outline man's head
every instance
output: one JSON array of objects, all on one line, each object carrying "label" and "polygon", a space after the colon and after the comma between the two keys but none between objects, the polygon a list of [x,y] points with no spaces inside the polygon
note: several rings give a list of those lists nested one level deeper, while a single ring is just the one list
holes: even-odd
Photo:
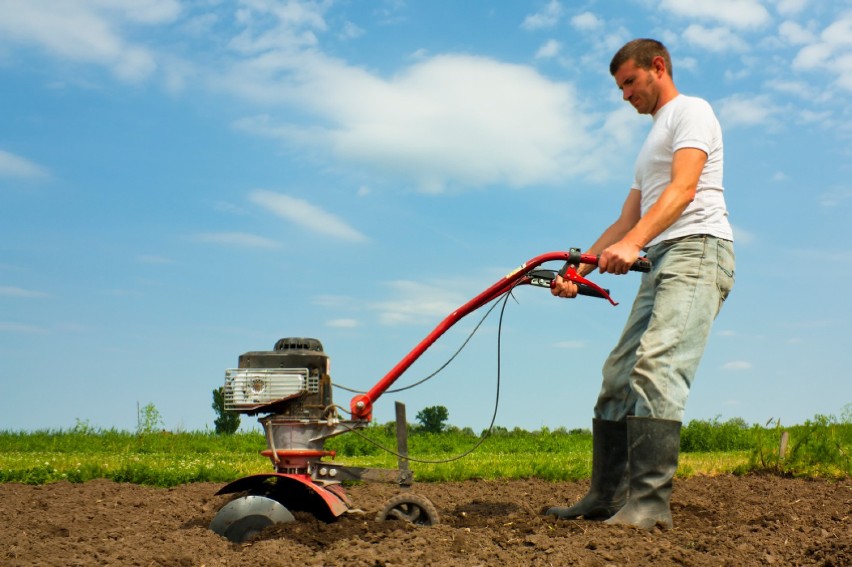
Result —
[{"label": "man's head", "polygon": [[629,60],[633,60],[638,67],[648,70],[652,68],[655,57],[662,57],[667,71],[670,77],[673,77],[671,58],[667,48],[659,41],[652,39],[635,39],[624,45],[613,57],[610,64],[610,72],[613,77],[620,67]]},{"label": "man's head", "polygon": [[661,42],[651,39],[636,39],[624,45],[615,55],[610,64],[610,71],[618,87],[622,90],[624,100],[629,101],[640,114],[653,114],[677,94],[672,78],[671,61],[668,51]]}]

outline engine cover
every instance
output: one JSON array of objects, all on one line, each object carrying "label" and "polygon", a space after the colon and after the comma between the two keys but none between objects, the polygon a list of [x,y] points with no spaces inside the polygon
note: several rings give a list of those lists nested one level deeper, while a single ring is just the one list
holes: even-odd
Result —
[{"label": "engine cover", "polygon": [[273,351],[253,351],[239,355],[238,368],[226,370],[225,387],[225,409],[249,414],[272,413],[288,418],[304,420],[322,419],[324,410],[333,404],[329,371],[329,358],[324,352],[320,340],[310,338],[283,338],[275,343]]}]

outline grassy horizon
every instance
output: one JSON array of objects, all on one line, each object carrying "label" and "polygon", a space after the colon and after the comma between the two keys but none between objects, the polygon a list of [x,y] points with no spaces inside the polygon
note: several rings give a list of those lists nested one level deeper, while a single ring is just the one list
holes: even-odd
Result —
[{"label": "grassy horizon", "polygon": [[[220,435],[210,432],[119,431],[95,429],[80,421],[70,430],[23,432],[0,431],[0,481],[39,484],[59,481],[82,482],[98,478],[157,486],[172,486],[194,482],[227,482],[247,475],[273,471],[270,461],[258,453],[267,447],[263,433],[254,432]],[[678,477],[759,472],[814,478],[847,478],[852,476],[852,419],[818,415],[804,424],[789,427],[749,425],[742,420],[695,420],[683,425]],[[543,429],[535,431],[495,428],[485,439],[471,431],[450,427],[442,433],[427,433],[412,425],[409,440],[410,465],[418,481],[456,481],[474,479],[515,479],[532,477],[556,481],[574,481],[591,476],[591,433],[585,430]],[[348,433],[327,441],[326,448],[338,452],[333,461],[344,465],[395,469],[398,458],[379,447],[396,447],[392,423],[372,425],[356,434]],[[781,454],[781,436],[788,435],[785,454]],[[471,455],[458,457],[476,447]]]}]

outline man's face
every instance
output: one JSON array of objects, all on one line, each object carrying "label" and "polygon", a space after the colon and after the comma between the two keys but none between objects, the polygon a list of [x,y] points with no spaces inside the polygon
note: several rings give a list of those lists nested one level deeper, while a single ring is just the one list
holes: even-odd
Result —
[{"label": "man's face", "polygon": [[640,114],[652,114],[656,111],[660,93],[656,74],[651,70],[638,67],[632,59],[622,64],[614,75],[617,86],[622,90],[624,100],[630,102]]}]

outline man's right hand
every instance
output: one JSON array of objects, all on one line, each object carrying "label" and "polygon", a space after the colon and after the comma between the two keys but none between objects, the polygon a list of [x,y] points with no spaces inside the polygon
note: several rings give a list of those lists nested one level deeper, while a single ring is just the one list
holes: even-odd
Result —
[{"label": "man's right hand", "polygon": [[565,298],[575,298],[578,293],[578,287],[574,282],[565,279],[558,274],[552,283],[551,290],[552,295]]}]

